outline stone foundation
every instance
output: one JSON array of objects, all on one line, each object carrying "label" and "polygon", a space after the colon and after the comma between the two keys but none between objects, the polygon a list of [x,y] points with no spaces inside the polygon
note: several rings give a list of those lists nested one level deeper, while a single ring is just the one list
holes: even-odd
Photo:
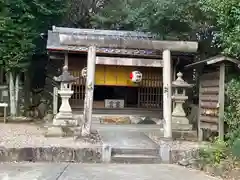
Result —
[{"label": "stone foundation", "polygon": [[78,148],[56,147],[39,147],[35,148],[31,147],[27,147],[23,148],[1,148],[0,151],[0,162],[20,162],[24,161],[39,162],[78,162],[86,163],[84,162],[90,163],[90,162],[94,163],[98,163],[101,162],[101,151],[102,151],[101,147],[97,148]]}]

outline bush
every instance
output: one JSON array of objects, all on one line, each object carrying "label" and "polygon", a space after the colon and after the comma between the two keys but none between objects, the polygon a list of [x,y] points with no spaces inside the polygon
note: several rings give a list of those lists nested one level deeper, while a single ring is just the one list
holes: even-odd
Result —
[{"label": "bush", "polygon": [[236,139],[238,140],[235,140],[231,149],[232,155],[238,160],[240,160],[240,139]]},{"label": "bush", "polygon": [[223,141],[219,140],[221,139],[216,138],[212,144],[206,148],[204,148],[200,149],[200,156],[201,160],[204,164],[208,164],[215,165],[220,164],[220,163],[222,160],[227,158],[228,152],[227,143]]},{"label": "bush", "polygon": [[234,144],[236,140],[240,139],[240,78],[238,77],[234,77],[227,83],[226,92],[226,97],[227,99],[225,109],[225,116],[224,118],[226,123],[228,127],[228,130],[226,136],[229,146],[231,146]]}]

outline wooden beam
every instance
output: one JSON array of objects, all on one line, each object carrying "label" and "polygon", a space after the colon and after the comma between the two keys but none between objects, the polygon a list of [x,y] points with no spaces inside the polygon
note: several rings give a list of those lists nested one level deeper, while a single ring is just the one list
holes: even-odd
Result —
[{"label": "wooden beam", "polygon": [[213,123],[217,124],[218,122],[218,117],[212,116],[207,116],[201,115],[200,120],[202,122],[209,123]]},{"label": "wooden beam", "polygon": [[133,66],[150,67],[163,67],[163,63],[162,60],[158,59],[152,59],[134,58],[130,58],[112,57],[103,57],[99,56],[97,57],[96,58],[96,64],[107,65],[112,65],[129,66]]},{"label": "wooden beam", "polygon": [[132,49],[163,50],[167,49],[171,51],[184,52],[196,52],[198,49],[198,43],[196,42],[182,41],[164,41],[150,40],[128,39],[123,38],[113,39],[106,37],[102,38],[84,36],[80,35],[76,35],[72,34],[73,35],[65,34],[59,34],[60,42],[61,45],[76,46],[86,46],[88,47],[93,45],[98,47],[107,48],[119,48]]},{"label": "wooden beam", "polygon": [[222,140],[224,140],[224,113],[225,97],[225,65],[223,62],[220,66],[220,71],[219,88],[219,118],[218,122],[219,120],[219,126],[218,124],[219,128],[218,127],[219,134],[219,138]]},{"label": "wooden beam", "polygon": [[[144,58],[145,57],[147,58],[158,59],[160,55],[156,53],[151,54],[135,53],[135,52],[139,50],[134,49],[130,49],[126,50],[122,49],[113,49],[110,51],[104,51],[100,49],[102,48],[97,48],[96,52],[99,56],[99,54],[106,56],[107,55],[112,55],[117,56],[115,55],[127,56],[131,56]],[[63,45],[65,46],[61,46],[57,47],[58,46],[52,47],[47,47],[47,49],[50,55],[50,59],[60,59],[58,60],[64,59],[64,54],[61,58],[61,56],[54,57],[51,53],[57,53],[62,54],[62,52],[67,51],[72,54],[74,54],[83,53],[83,54],[87,53],[88,50],[84,50],[83,51],[82,46],[71,46]],[[177,54],[176,56],[178,56]]]}]

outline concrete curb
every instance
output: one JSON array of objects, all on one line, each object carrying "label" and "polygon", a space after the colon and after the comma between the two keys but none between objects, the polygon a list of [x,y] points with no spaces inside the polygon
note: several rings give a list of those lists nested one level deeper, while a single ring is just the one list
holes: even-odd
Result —
[{"label": "concrete curb", "polygon": [[[80,163],[111,163],[111,146],[103,147],[76,148],[62,147],[32,147],[14,148],[10,148],[0,147],[0,162],[22,162],[26,161],[33,162],[73,162]],[[162,163],[173,164],[177,163],[183,159],[195,159],[198,155],[198,149],[190,151],[176,150],[171,150],[167,153],[169,153],[169,159],[161,162]],[[160,158],[164,158],[160,154],[159,155]],[[107,148],[107,150],[104,149]]]},{"label": "concrete curb", "polygon": [[10,148],[0,147],[0,162],[21,162],[25,161],[38,162],[76,162],[99,163],[103,160],[101,160],[101,155],[102,147],[79,148],[57,147],[32,147],[14,148]]}]

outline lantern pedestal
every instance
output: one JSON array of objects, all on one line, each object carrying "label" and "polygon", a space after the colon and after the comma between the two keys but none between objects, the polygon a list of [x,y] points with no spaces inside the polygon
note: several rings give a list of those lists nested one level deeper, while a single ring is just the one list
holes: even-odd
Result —
[{"label": "lantern pedestal", "polygon": [[187,96],[183,96],[179,95],[177,96],[173,96],[172,99],[173,99],[175,103],[175,107],[172,113],[172,123],[177,124],[189,124],[189,120],[186,117],[186,113],[184,111],[183,106],[184,102],[189,98]]},{"label": "lantern pedestal", "polygon": [[73,91],[62,90],[57,92],[60,94],[62,101],[59,111],[55,118],[53,120],[53,124],[49,127],[47,132],[45,135],[45,136],[50,137],[58,137],[71,136],[75,136],[76,134],[76,130],[78,123],[77,119],[74,120],[73,117],[72,110],[69,103],[69,100],[73,93]]},{"label": "lantern pedestal", "polygon": [[73,118],[72,110],[69,103],[69,100],[73,93],[73,91],[69,91],[64,90],[57,92],[60,94],[62,101],[62,103],[60,107],[59,112],[53,120],[53,125],[56,126],[77,126],[78,123],[76,119],[75,121]]}]

